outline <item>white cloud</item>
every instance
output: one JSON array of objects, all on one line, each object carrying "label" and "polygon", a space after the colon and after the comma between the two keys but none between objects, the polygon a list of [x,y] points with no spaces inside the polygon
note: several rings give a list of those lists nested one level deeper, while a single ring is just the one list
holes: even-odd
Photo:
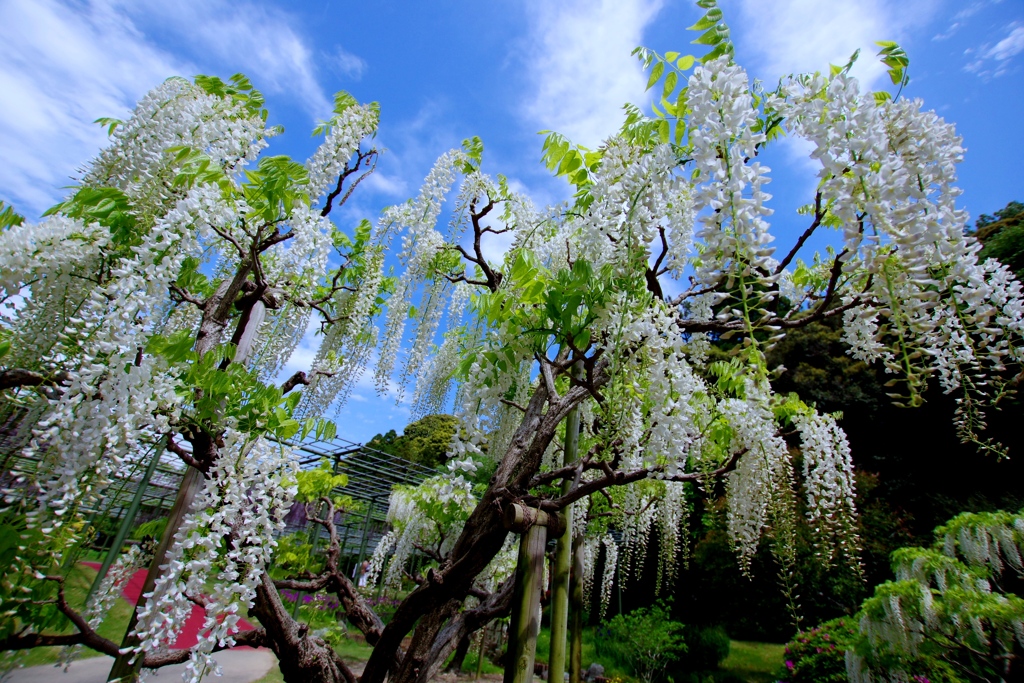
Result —
[{"label": "white cloud", "polygon": [[186,44],[197,54],[203,55],[203,60],[223,69],[243,72],[252,79],[257,87],[268,92],[293,94],[301,100],[301,106],[314,118],[325,118],[331,112],[331,105],[317,81],[312,49],[290,25],[290,18],[282,12],[255,3],[220,0],[179,0],[175,2],[160,0],[112,0],[119,10],[132,17],[141,27],[173,32],[174,38]]},{"label": "white cloud", "polygon": [[1008,26],[1009,32],[1007,36],[992,46],[986,44],[976,49],[969,49],[965,51],[965,55],[977,55],[977,58],[971,60],[964,67],[965,71],[976,73],[984,79],[1002,76],[1011,70],[1010,60],[1024,51],[1024,27],[1017,22],[1013,22]]},{"label": "white cloud", "polygon": [[0,112],[0,189],[21,211],[36,215],[62,196],[58,187],[68,185],[78,166],[95,154],[106,139],[104,131],[90,122],[103,115],[122,117],[142,94],[173,74],[195,70],[188,62],[147,43],[127,19],[101,5],[67,7],[51,0],[17,0],[0,4],[0,23],[12,28],[0,43],[0,89],[4,94],[5,103]]},{"label": "white cloud", "polygon": [[662,0],[574,0],[567,2],[530,1],[527,6],[531,35],[525,48],[525,57],[532,87],[524,106],[524,114],[535,126],[560,132],[579,144],[594,147],[619,128],[623,119],[622,106],[628,102],[643,103],[646,82],[640,63],[630,55],[632,49],[641,44],[644,29],[662,7]]},{"label": "white cloud", "polygon": [[[887,69],[874,55],[879,51],[874,41],[887,40],[901,41],[912,27],[926,25],[937,6],[928,0],[909,0],[897,4],[880,0],[864,0],[857,2],[810,0],[778,0],[769,6],[758,0],[739,0],[739,22],[732,20],[739,33],[737,43],[740,63],[747,63],[742,53],[752,51],[759,63],[755,72],[770,88],[779,76],[797,72],[827,71],[829,64],[845,64],[855,50],[860,49],[862,54],[851,72],[868,88],[884,87],[882,80]],[[724,3],[726,21],[730,20],[730,3]]]},{"label": "white cloud", "polygon": [[343,75],[358,81],[362,76],[367,67],[366,61],[354,54],[345,51],[342,47],[337,47],[333,55],[329,55],[329,63],[339,72]]},{"label": "white cloud", "polygon": [[989,5],[994,4],[998,4],[1002,0],[976,0],[960,10],[953,16],[950,24],[947,28],[945,32],[933,36],[933,40],[938,41],[946,40],[955,34],[959,29],[963,27],[968,19]]},{"label": "white cloud", "polygon": [[409,183],[404,179],[396,175],[389,174],[381,171],[376,171],[360,184],[361,189],[365,188],[385,196],[392,197],[398,197],[405,198],[409,193]]},{"label": "white cloud", "polygon": [[[78,2],[55,0],[10,0],[0,4],[0,23],[11,28],[0,43],[0,92],[4,92],[4,105],[0,110],[0,196],[32,218],[60,198],[78,170],[106,141],[104,130],[90,122],[101,116],[124,117],[146,91],[173,75],[189,76],[202,72],[226,76],[238,70],[247,74],[257,87],[269,93],[293,93],[312,118],[327,116],[332,106],[319,85],[312,50],[282,12],[245,2],[185,0],[176,2],[101,0]],[[357,68],[358,57],[346,54],[350,73]]]},{"label": "white cloud", "polygon": [[986,56],[993,59],[1000,60],[1007,60],[1024,51],[1024,26],[1016,26],[1008,36],[1002,40],[989,50]]}]

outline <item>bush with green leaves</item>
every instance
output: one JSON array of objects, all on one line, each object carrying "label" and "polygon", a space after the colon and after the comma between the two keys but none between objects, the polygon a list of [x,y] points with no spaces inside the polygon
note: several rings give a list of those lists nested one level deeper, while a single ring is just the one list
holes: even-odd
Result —
[{"label": "bush with green leaves", "polygon": [[148,537],[159,539],[161,538],[168,522],[167,517],[162,517],[150,520],[138,526],[131,534],[131,538],[140,541]]},{"label": "bush with green leaves", "polygon": [[687,651],[678,661],[685,670],[699,671],[715,669],[724,660],[729,656],[731,642],[728,634],[722,626],[700,627],[688,625],[683,632],[687,646]]},{"label": "bush with green leaves", "polygon": [[617,615],[598,630],[595,650],[599,658],[605,658],[627,669],[643,683],[663,680],[669,666],[687,651],[683,624],[671,620],[668,606],[660,601],[650,607],[640,608],[629,613]]},{"label": "bush with green leaves", "polygon": [[845,657],[845,653],[857,638],[856,619],[848,616],[827,621],[807,630],[801,631],[787,644],[785,651],[785,666],[787,670],[786,683],[846,683],[847,679]]}]

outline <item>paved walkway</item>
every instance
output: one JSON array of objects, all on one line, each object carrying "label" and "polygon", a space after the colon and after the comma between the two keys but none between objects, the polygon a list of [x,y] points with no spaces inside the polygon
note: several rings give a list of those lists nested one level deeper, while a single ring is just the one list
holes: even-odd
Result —
[{"label": "paved walkway", "polygon": [[[45,665],[27,668],[14,671],[9,679],[10,683],[104,683],[113,662],[111,657],[102,656],[74,661],[67,673],[52,665]],[[211,683],[251,683],[265,676],[277,660],[269,649],[242,648],[218,653],[215,656],[223,671],[223,676],[218,678],[211,674],[203,678]],[[155,676],[150,676],[149,680],[161,683],[174,683],[180,680],[186,666],[182,664],[161,668]]]}]

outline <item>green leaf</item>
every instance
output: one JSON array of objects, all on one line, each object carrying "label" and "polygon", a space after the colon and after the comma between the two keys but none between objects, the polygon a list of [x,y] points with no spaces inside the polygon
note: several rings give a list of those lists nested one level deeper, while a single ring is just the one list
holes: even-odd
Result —
[{"label": "green leaf", "polygon": [[669,62],[673,62],[679,57],[680,53],[674,51],[670,51],[665,53],[665,61]]},{"label": "green leaf", "polygon": [[710,46],[717,45],[721,42],[722,38],[717,26],[714,26],[696,39],[690,42],[697,44],[701,44]]},{"label": "green leaf", "polygon": [[647,90],[651,89],[654,85],[660,78],[664,70],[664,62],[658,62],[654,67],[648,81],[646,88]]},{"label": "green leaf", "polygon": [[682,71],[686,71],[693,67],[697,59],[692,55],[686,55],[679,58],[677,62],[677,68]]},{"label": "green leaf", "polygon": [[462,142],[462,147],[467,156],[472,160],[480,164],[482,160],[483,148],[483,142],[479,136],[473,136],[472,138],[464,139]]},{"label": "green leaf", "polygon": [[0,360],[9,353],[11,346],[11,340],[6,340],[0,343]]},{"label": "green leaf", "polygon": [[663,97],[667,99],[669,96],[675,89],[678,80],[678,76],[676,72],[672,71],[666,76],[663,88]]},{"label": "green leaf", "polygon": [[108,136],[111,136],[117,127],[123,124],[122,120],[110,117],[100,117],[93,122],[95,123],[107,127],[107,132]]},{"label": "green leaf", "polygon": [[715,59],[727,53],[732,53],[732,46],[727,42],[722,42],[712,50],[701,58],[701,63],[706,63]]},{"label": "green leaf", "polygon": [[873,95],[876,105],[881,105],[888,101],[892,100],[892,95],[887,91],[877,91],[873,93]]},{"label": "green leaf", "polygon": [[659,129],[658,127],[659,138],[663,145],[668,143],[670,138],[670,128],[669,123],[667,119],[662,119],[659,123]]},{"label": "green leaf", "polygon": [[686,30],[695,31],[704,31],[716,25],[721,21],[723,16],[722,12],[719,8],[715,7],[707,12],[697,23],[687,28]]},{"label": "green leaf", "polygon": [[340,116],[349,108],[358,104],[357,100],[349,93],[345,91],[338,91],[334,96],[334,103],[333,110],[335,114]]},{"label": "green leaf", "polygon": [[0,200],[0,230],[4,230],[14,226],[20,225],[25,221],[24,217],[14,211],[12,207]]}]

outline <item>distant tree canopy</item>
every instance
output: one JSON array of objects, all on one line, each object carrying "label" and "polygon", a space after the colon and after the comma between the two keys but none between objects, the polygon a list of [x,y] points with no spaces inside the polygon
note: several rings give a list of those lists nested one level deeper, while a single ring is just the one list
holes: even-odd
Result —
[{"label": "distant tree canopy", "polygon": [[398,436],[394,430],[390,430],[385,434],[377,434],[367,443],[369,447],[419,463],[429,467],[436,467],[447,462],[446,454],[455,432],[457,421],[454,416],[443,414],[435,414],[426,416],[406,426],[402,435]]},{"label": "distant tree canopy", "polygon": [[1024,274],[1024,204],[1012,200],[1003,209],[996,211],[994,215],[983,214],[976,220],[976,231],[972,234],[984,244],[980,255],[981,259],[994,258],[1011,268],[1020,280]]}]

